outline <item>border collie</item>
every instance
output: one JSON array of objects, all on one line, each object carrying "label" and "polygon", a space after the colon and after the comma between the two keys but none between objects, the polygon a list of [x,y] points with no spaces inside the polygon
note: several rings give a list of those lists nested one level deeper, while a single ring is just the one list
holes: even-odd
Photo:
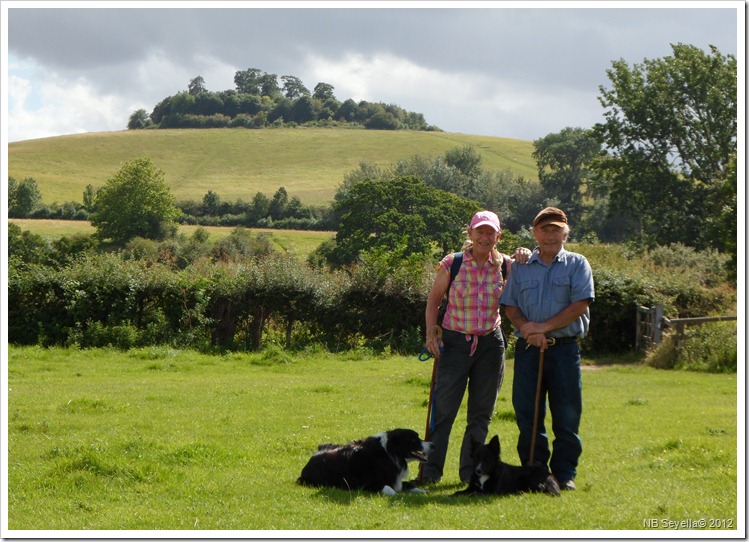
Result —
[{"label": "border collie", "polygon": [[556,496],[560,495],[559,485],[554,477],[550,474],[546,465],[538,463],[530,466],[516,466],[507,464],[501,461],[500,454],[500,443],[496,434],[487,445],[474,440],[472,444],[472,457],[474,461],[474,472],[467,488],[453,495],[509,494],[525,492],[543,492]]},{"label": "border collie", "polygon": [[377,435],[343,444],[321,444],[316,452],[309,460],[297,481],[299,484],[321,487],[330,487],[353,490],[358,489],[392,495],[402,491],[408,491],[414,493],[424,493],[424,491],[415,487],[411,483],[404,481],[408,476],[408,462],[413,461],[425,462],[433,447],[431,442],[423,441],[415,431],[408,429],[394,429]]}]

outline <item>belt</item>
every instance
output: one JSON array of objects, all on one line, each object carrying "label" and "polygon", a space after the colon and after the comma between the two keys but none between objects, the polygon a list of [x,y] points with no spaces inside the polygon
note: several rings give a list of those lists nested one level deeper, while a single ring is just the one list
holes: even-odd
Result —
[{"label": "belt", "polygon": [[471,334],[466,334],[461,332],[445,329],[442,331],[459,334],[464,336],[466,341],[471,341],[472,343],[470,351],[470,356],[473,356],[477,348],[479,339],[485,337],[494,333],[498,327],[487,332],[483,335]]},{"label": "belt", "polygon": [[[578,341],[578,337],[572,336],[566,337],[549,337],[549,342],[548,346],[549,348],[553,347],[557,345],[564,344],[576,343]],[[521,337],[517,339],[520,344],[521,340],[524,344],[526,341]]]}]

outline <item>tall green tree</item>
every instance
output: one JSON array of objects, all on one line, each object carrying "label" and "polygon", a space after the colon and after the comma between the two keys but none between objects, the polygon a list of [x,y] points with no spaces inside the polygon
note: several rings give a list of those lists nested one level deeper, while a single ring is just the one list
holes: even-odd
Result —
[{"label": "tall green tree", "polygon": [[197,76],[190,81],[188,85],[188,90],[189,94],[193,95],[197,95],[207,90],[205,84],[204,78],[201,76]]},{"label": "tall green tree", "polygon": [[261,80],[262,71],[255,68],[251,68],[249,69],[235,72],[234,81],[238,93],[254,95],[260,96]]},{"label": "tall green tree", "polygon": [[731,206],[730,190],[725,190],[726,174],[730,159],[736,152],[737,130],[737,65],[734,55],[723,55],[713,46],[706,52],[692,45],[672,45],[673,55],[629,66],[624,60],[615,61],[607,72],[612,88],[601,87],[599,100],[605,109],[605,121],[594,126],[594,132],[609,154],[597,167],[610,186],[611,207],[638,219],[636,234],[647,241],[663,244],[678,242],[697,248],[727,248],[719,228],[705,227],[707,218],[720,216],[726,206]]},{"label": "tall green tree", "polygon": [[591,174],[590,167],[601,151],[600,143],[593,137],[590,130],[568,127],[557,133],[553,133],[533,142],[534,148],[533,156],[537,163],[540,182],[547,196],[558,200],[558,206],[562,208],[579,223],[583,213],[583,199],[588,191],[588,181]]},{"label": "tall green tree", "polygon": [[108,179],[96,198],[96,211],[91,217],[91,223],[97,229],[96,236],[101,239],[108,239],[116,243],[124,243],[135,237],[154,239],[164,239],[176,229],[176,220],[182,212],[177,208],[164,178],[164,172],[154,166],[150,159],[144,158],[124,163],[114,176]]},{"label": "tall green tree", "polygon": [[291,107],[289,120],[302,124],[316,119],[316,113],[313,101],[309,96],[303,96],[296,100]]},{"label": "tall green tree", "polygon": [[31,177],[26,177],[19,183],[13,177],[9,177],[8,184],[8,213],[10,217],[17,218],[22,218],[29,217],[41,204],[42,197],[41,192],[35,179]]},{"label": "tall green tree", "polygon": [[276,99],[281,96],[281,90],[278,84],[277,75],[275,74],[264,73],[260,78],[260,89],[261,95]]},{"label": "tall green tree", "polygon": [[83,193],[83,207],[86,211],[90,213],[94,211],[95,209],[96,192],[92,184],[88,184],[85,189]]},{"label": "tall green tree", "polygon": [[313,88],[313,96],[314,98],[324,102],[328,100],[336,100],[334,93],[334,86],[328,83],[320,82]]},{"label": "tall green tree", "polygon": [[303,96],[310,96],[310,92],[298,77],[289,75],[280,76],[283,83],[283,95],[289,99],[297,99]]},{"label": "tall green tree", "polygon": [[127,127],[130,130],[147,128],[153,124],[153,123],[149,115],[145,109],[141,108],[132,113],[129,119]]},{"label": "tall green tree", "polygon": [[288,193],[284,187],[280,187],[274,194],[270,201],[268,211],[270,215],[274,220],[278,220],[284,218],[285,213],[289,198]]},{"label": "tall green tree", "polygon": [[356,260],[360,253],[380,247],[389,250],[404,249],[406,254],[440,255],[460,248],[464,229],[473,213],[480,207],[478,203],[426,185],[422,180],[411,176],[386,179],[364,180],[350,186],[342,197],[334,201],[334,210],[341,217],[334,252],[334,261],[351,263]]}]

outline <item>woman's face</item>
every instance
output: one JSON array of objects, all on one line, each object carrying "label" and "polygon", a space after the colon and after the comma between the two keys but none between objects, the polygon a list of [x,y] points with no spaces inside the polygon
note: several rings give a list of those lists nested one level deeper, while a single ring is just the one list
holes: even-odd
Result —
[{"label": "woman's face", "polygon": [[468,230],[469,236],[473,244],[474,250],[481,254],[489,254],[496,245],[501,236],[501,232],[498,232],[489,226],[483,225],[477,228]]}]

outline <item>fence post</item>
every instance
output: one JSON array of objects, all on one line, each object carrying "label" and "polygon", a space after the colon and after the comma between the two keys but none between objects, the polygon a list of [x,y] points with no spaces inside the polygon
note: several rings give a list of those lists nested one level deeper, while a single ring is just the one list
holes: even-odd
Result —
[{"label": "fence post", "polygon": [[640,351],[658,344],[662,341],[662,327],[664,318],[662,305],[657,305],[650,308],[638,305],[636,311],[636,342],[635,347],[636,353]]},{"label": "fence post", "polygon": [[656,345],[661,343],[662,337],[661,329],[663,320],[663,313],[664,309],[662,305],[657,305],[653,307],[652,336],[652,344]]}]

